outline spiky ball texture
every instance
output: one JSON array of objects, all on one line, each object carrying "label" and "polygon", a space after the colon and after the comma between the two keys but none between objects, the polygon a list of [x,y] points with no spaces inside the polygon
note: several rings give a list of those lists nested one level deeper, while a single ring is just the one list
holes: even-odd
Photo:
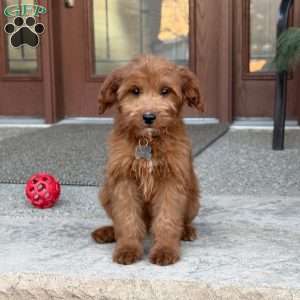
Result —
[{"label": "spiky ball texture", "polygon": [[60,194],[60,184],[56,178],[46,173],[37,173],[30,177],[26,185],[25,190],[25,194],[28,201],[34,206],[42,209],[49,208],[55,205],[59,198]]}]

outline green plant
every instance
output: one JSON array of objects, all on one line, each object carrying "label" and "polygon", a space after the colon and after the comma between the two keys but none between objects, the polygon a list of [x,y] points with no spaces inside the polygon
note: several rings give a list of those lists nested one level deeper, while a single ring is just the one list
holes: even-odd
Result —
[{"label": "green plant", "polygon": [[300,28],[291,27],[286,31],[281,34],[278,39],[277,46],[277,54],[274,60],[275,66],[278,71],[287,71],[296,67],[300,62]]}]

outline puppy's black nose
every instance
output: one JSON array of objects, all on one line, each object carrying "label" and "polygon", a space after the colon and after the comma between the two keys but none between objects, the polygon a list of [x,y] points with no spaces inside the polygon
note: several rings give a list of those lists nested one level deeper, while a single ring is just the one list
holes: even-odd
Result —
[{"label": "puppy's black nose", "polygon": [[156,114],[152,112],[147,112],[143,114],[143,119],[145,123],[145,124],[150,125],[154,122],[156,118]]}]

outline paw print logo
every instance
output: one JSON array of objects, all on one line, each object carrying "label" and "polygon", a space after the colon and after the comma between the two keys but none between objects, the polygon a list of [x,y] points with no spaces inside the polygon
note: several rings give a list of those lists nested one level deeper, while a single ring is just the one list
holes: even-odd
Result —
[{"label": "paw print logo", "polygon": [[14,19],[13,23],[7,23],[4,28],[4,29],[7,34],[11,34],[10,41],[11,45],[16,48],[23,45],[27,45],[33,47],[38,47],[41,38],[38,36],[44,32],[44,25],[41,23],[37,23],[34,17],[30,16],[25,18],[19,16]]}]

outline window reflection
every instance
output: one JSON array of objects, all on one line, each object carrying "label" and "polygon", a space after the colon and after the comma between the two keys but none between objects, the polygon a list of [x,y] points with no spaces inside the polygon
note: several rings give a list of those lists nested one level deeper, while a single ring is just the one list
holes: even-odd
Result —
[{"label": "window reflection", "polygon": [[277,16],[279,7],[281,0],[251,0],[250,9],[250,57],[249,68],[250,72],[265,72],[274,71],[274,67],[272,64],[276,51],[276,30]]},{"label": "window reflection", "polygon": [[[36,48],[33,48],[27,45],[23,45],[18,48],[12,47],[9,42],[10,36],[11,35],[7,35],[6,41],[8,65],[8,72],[15,74],[29,74],[36,73],[38,69],[37,50]],[[14,0],[6,0],[4,4],[5,7],[9,5],[16,5],[17,2]],[[34,0],[23,0],[22,3],[25,4],[34,4]],[[7,22],[13,22],[14,17],[5,17]]]},{"label": "window reflection", "polygon": [[189,59],[188,54],[189,50],[188,48],[189,14],[188,0],[128,0],[124,1],[114,0],[93,0],[93,7],[94,39],[94,48],[95,70],[95,74],[106,74],[116,67],[126,63],[133,57],[141,53],[151,53],[163,56],[180,64],[187,64]]}]

